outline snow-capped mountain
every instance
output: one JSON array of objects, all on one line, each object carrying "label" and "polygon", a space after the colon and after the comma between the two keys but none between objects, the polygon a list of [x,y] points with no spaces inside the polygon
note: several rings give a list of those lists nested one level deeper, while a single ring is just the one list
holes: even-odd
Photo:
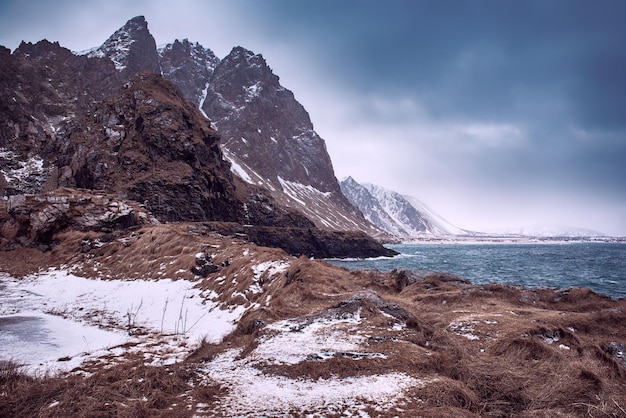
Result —
[{"label": "snow-capped mountain", "polygon": [[197,43],[177,40],[157,49],[142,16],[130,20],[101,46],[87,55],[93,57],[109,57],[121,73],[138,70],[158,72],[177,85],[185,98],[199,108],[221,135],[221,145],[225,158],[230,161],[232,172],[249,184],[265,188],[278,203],[301,211],[321,229],[360,230],[375,236],[383,233],[368,221],[342,194],[323,140],[314,130],[308,114],[291,91],[283,87],[262,56],[241,47],[236,47],[223,59],[218,59],[211,50]]},{"label": "snow-capped mountain", "polygon": [[[47,193],[63,187],[103,191],[140,203],[160,221],[177,221],[231,223],[210,226],[225,233],[245,234],[256,243],[281,247],[291,252],[322,257],[349,256],[368,257],[391,253],[368,235],[383,234],[341,195],[323,140],[314,132],[306,111],[278,81],[261,56],[238,47],[220,63],[209,50],[185,40],[161,48],[162,63],[144,17],[136,17],[115,33],[102,46],[83,53],[74,53],[54,42],[23,43],[13,52],[0,46],[0,103],[5,104],[0,111],[0,195],[4,200],[15,195]],[[222,131],[220,136],[200,108],[203,104]],[[235,106],[236,111],[220,114],[218,110]]]},{"label": "snow-capped mountain", "polygon": [[414,197],[402,195],[393,191],[376,185],[356,182],[351,176],[340,182],[342,191],[351,203],[360,209],[368,220],[389,233],[404,239],[416,238],[426,236],[438,236],[462,235],[468,232],[451,224],[432,211],[423,203]]}]

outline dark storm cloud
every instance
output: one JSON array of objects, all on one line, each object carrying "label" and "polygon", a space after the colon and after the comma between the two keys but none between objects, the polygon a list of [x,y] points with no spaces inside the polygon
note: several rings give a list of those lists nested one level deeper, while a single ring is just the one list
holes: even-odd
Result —
[{"label": "dark storm cloud", "polygon": [[508,117],[506,111],[532,111],[527,102],[541,102],[542,96],[552,97],[556,94],[566,100],[586,123],[593,125],[611,124],[622,128],[626,122],[624,115],[626,48],[622,47],[626,34],[626,3],[617,1],[584,2],[578,1],[533,1],[513,2],[491,1],[378,1],[340,2],[323,0],[312,2],[275,1],[267,8],[267,2],[257,3],[255,14],[271,22],[275,37],[291,36],[314,40],[326,50],[318,53],[324,61],[322,71],[327,71],[362,89],[397,89],[428,99],[432,112],[450,117],[455,114],[495,118]]}]

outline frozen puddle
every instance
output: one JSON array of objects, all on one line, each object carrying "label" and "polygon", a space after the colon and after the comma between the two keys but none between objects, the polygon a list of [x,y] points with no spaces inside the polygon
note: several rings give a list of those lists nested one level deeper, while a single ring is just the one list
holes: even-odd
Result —
[{"label": "frozen puddle", "polygon": [[18,314],[0,317],[0,360],[11,360],[24,365],[29,371],[52,371],[77,367],[88,356],[94,351],[100,351],[125,342],[129,337],[120,332],[107,331],[96,327],[75,322],[53,315],[35,312],[25,312]]}]

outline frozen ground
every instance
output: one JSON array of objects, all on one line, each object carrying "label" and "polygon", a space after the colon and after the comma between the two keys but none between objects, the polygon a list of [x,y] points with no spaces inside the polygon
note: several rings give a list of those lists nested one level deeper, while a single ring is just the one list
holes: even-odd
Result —
[{"label": "frozen ground", "polygon": [[210,342],[217,342],[234,329],[236,320],[244,313],[244,307],[222,309],[215,300],[216,294],[194,288],[195,283],[183,280],[174,281],[166,279],[156,281],[142,280],[97,280],[78,277],[63,271],[51,271],[46,273],[19,279],[0,274],[0,360],[12,360],[25,365],[32,372],[70,370],[80,365],[83,361],[105,356],[122,357],[130,351],[142,352],[149,363],[162,364],[180,360],[203,338]]}]

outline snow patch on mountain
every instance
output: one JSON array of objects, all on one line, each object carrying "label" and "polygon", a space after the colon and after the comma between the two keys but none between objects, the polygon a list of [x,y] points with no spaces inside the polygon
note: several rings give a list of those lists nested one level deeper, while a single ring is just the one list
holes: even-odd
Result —
[{"label": "snow patch on mountain", "polygon": [[3,176],[6,183],[11,187],[24,193],[32,193],[40,188],[47,178],[47,171],[44,167],[44,162],[42,158],[36,155],[31,155],[26,158],[22,158],[17,154],[4,148],[0,148],[0,176]]},{"label": "snow patch on mountain", "polygon": [[425,236],[439,236],[462,235],[465,231],[451,224],[435,213],[415,197],[405,196],[393,191],[376,185],[364,183],[360,184],[349,176],[340,183],[342,192],[352,204],[361,210],[366,219],[388,232],[403,239],[415,238]]},{"label": "snow patch on mountain", "polygon": [[[126,25],[115,32],[102,46],[87,53],[88,57],[93,58],[91,57],[103,58],[108,56],[113,62],[117,71],[123,71],[127,65],[128,54],[130,50],[130,46],[136,41],[133,37],[130,25]],[[136,21],[133,25],[136,26]]]}]

